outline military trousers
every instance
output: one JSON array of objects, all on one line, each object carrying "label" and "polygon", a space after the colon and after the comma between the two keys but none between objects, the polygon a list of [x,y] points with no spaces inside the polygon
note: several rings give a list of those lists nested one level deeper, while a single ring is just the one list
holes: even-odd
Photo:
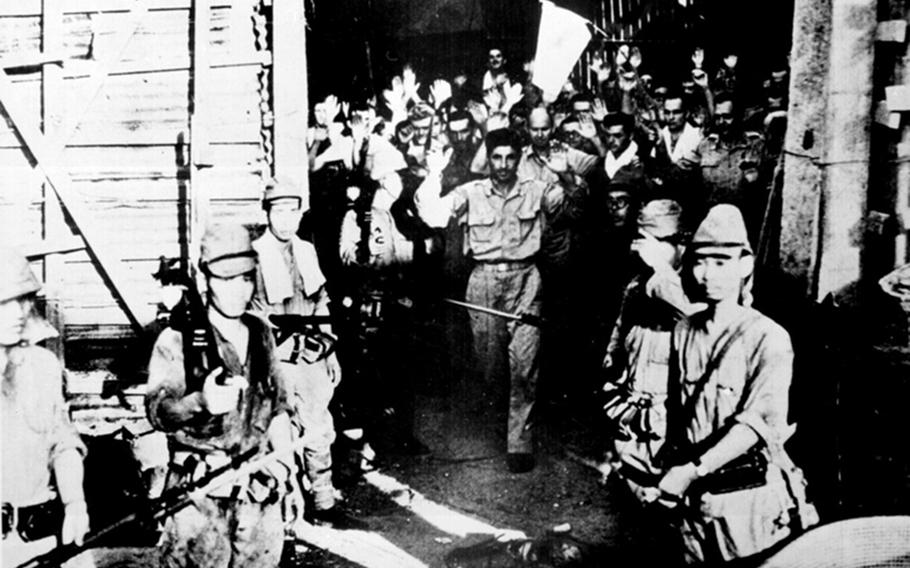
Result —
[{"label": "military trousers", "polygon": [[294,410],[292,421],[296,431],[302,435],[303,449],[302,460],[303,468],[313,499],[314,507],[319,510],[330,509],[335,503],[335,491],[332,479],[332,461],[331,448],[336,436],[333,417],[329,408],[336,387],[331,382],[325,360],[308,363],[302,360],[291,363],[279,356],[282,373],[289,382],[287,391]]},{"label": "military trousers", "polygon": [[[539,370],[540,328],[531,325],[478,312],[470,311],[470,321],[477,363],[488,385],[500,379],[499,370],[507,366],[509,381],[509,406],[507,432],[507,452],[512,453],[532,453],[534,448],[531,426],[529,419],[535,403]],[[511,313],[540,314],[542,301],[541,276],[536,266],[530,263],[478,263],[470,275],[466,292],[467,302]]]}]

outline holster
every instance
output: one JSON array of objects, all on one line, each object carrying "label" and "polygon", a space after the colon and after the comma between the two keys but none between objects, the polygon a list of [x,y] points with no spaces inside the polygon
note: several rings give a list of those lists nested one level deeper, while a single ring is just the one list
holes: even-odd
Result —
[{"label": "holster", "polygon": [[[765,485],[768,468],[768,460],[761,445],[755,445],[745,453],[708,475],[693,482],[688,491],[689,495],[700,495],[705,493],[722,494],[758,487]],[[665,468],[690,462],[692,458],[693,451],[681,451],[677,448],[666,443],[658,454],[658,462]]]},{"label": "holster", "polygon": [[16,508],[6,502],[2,504],[2,525],[4,538],[14,527],[21,539],[26,542],[34,541],[57,535],[60,531],[63,523],[64,509],[62,503],[59,499],[53,499],[42,503],[26,507]]}]

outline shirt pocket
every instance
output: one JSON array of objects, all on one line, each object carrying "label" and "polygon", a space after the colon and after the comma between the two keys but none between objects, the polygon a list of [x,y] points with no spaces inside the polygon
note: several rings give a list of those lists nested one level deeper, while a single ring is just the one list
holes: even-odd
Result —
[{"label": "shirt pocket", "polygon": [[540,218],[541,212],[541,204],[539,199],[525,200],[519,208],[516,213],[519,231],[518,238],[519,243],[530,242],[535,249],[539,248],[542,230],[542,222]]},{"label": "shirt pocket", "polygon": [[469,210],[467,223],[470,242],[490,242],[495,239],[496,219],[495,212],[490,208],[479,208],[476,210]]}]

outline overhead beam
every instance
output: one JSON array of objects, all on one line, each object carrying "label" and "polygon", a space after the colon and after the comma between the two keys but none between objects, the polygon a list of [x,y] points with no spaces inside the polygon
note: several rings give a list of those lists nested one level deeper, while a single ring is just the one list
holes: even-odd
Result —
[{"label": "overhead beam", "polygon": [[306,136],[308,125],[308,99],[306,45],[306,25],[304,0],[284,0],[273,2],[273,81],[275,126],[274,133],[275,175],[291,180],[305,191],[303,203],[308,205],[308,177]]}]

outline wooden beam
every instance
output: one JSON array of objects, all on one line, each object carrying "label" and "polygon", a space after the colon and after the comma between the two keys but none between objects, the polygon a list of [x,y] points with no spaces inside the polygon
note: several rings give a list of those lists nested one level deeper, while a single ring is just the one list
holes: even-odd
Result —
[{"label": "wooden beam", "polygon": [[[50,52],[46,50],[38,53],[14,55],[2,58],[0,58],[0,68],[7,69],[34,67],[51,63],[61,64],[67,57],[66,53],[61,50],[57,50]],[[48,25],[44,25],[44,30],[48,29]]]},{"label": "wooden beam", "polygon": [[93,220],[92,215],[73,188],[68,175],[55,164],[56,149],[40,131],[26,109],[21,106],[13,95],[12,86],[6,73],[0,69],[0,103],[22,140],[25,147],[32,156],[36,167],[53,189],[83,237],[100,273],[111,288],[112,293],[121,303],[134,330],[141,332],[142,328],[141,317],[146,303],[126,284],[128,267],[116,256],[110,252],[107,242],[109,235],[104,234]]},{"label": "wooden beam", "polygon": [[[64,14],[106,13],[127,12],[132,8],[122,0],[69,0],[64,7]],[[0,17],[17,17],[40,16],[42,12],[42,0],[17,0],[0,2]],[[192,5],[192,0],[151,0],[149,10],[189,10]],[[212,6],[219,8],[230,8],[236,4],[247,5],[244,1],[238,2],[234,0],[216,0]]]},{"label": "wooden beam", "polygon": [[209,152],[211,123],[209,111],[210,107],[208,94],[211,81],[211,55],[209,45],[209,37],[212,0],[194,0],[192,11],[191,89],[190,142],[189,187],[189,219],[187,240],[188,246],[189,266],[194,267],[198,265],[201,238],[210,219],[209,194],[210,189],[202,181],[203,174],[202,169],[211,166],[211,157]]},{"label": "wooden beam", "polygon": [[[39,243],[26,245],[19,248],[23,255],[30,259],[35,259],[84,250],[86,247],[82,238],[78,237],[69,237],[71,238],[53,241],[43,241]],[[49,297],[47,284],[45,284],[45,295]],[[48,258],[46,262],[51,261]],[[59,330],[62,335],[62,329]]]},{"label": "wooden beam", "polygon": [[273,81],[275,125],[274,132],[275,175],[292,181],[304,190],[304,204],[308,205],[309,188],[308,181],[306,136],[308,125],[308,95],[306,49],[306,26],[304,0],[285,0],[273,2]]},{"label": "wooden beam", "polygon": [[[64,344],[66,340],[65,319],[62,300],[62,291],[64,287],[65,262],[59,255],[51,255],[44,258],[44,271],[46,306],[46,318],[59,334],[56,338],[47,342],[47,347],[56,354],[61,364],[65,365],[65,355]],[[42,109],[44,136],[53,139],[63,130],[66,95],[63,86],[62,68],[58,65],[51,65],[54,61],[48,59],[42,70]],[[63,13],[64,0],[44,0],[42,6],[42,53],[62,53],[65,36]],[[66,224],[63,211],[50,185],[46,182],[43,187],[44,205],[43,218],[45,239],[57,240],[72,236]],[[80,246],[84,247],[81,238],[77,240]]]}]

